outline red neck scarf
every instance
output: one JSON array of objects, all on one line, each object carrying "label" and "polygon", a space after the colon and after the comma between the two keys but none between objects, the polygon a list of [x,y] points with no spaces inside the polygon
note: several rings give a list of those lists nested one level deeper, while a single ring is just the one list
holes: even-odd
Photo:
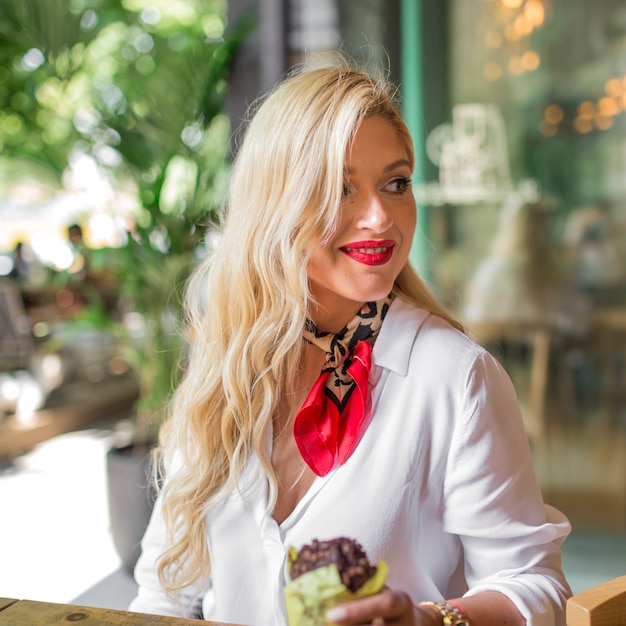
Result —
[{"label": "red neck scarf", "polygon": [[294,435],[296,443],[305,462],[319,476],[324,476],[334,467],[336,459],[341,465],[348,459],[356,446],[360,427],[365,417],[368,395],[368,381],[371,364],[372,347],[394,295],[390,295],[383,300],[366,303],[354,319],[337,334],[318,332],[313,322],[307,320],[304,336],[304,340],[322,349],[327,357],[320,375],[296,416],[294,423]]}]

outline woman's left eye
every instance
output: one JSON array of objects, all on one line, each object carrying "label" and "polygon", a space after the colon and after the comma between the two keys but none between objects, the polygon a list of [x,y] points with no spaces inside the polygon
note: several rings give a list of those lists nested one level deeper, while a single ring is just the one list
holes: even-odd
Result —
[{"label": "woman's left eye", "polygon": [[407,191],[411,186],[412,182],[410,178],[404,177],[397,177],[388,182],[384,187],[384,189],[393,193],[401,194]]}]

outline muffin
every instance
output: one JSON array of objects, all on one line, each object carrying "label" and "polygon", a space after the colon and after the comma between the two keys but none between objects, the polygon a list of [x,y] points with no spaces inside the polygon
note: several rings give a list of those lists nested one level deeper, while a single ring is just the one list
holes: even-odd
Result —
[{"label": "muffin", "polygon": [[289,626],[317,626],[325,623],[325,614],[330,608],[345,602],[377,593],[383,588],[387,572],[387,565],[382,561],[375,565],[371,564],[361,545],[356,540],[346,537],[338,537],[330,540],[314,540],[297,551],[291,547],[289,553],[289,573],[291,581],[285,588],[285,596]]}]

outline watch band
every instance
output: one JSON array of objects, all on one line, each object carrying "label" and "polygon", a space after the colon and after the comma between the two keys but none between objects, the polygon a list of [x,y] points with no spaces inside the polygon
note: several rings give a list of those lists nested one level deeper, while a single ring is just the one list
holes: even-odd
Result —
[{"label": "watch band", "polygon": [[440,615],[444,626],[471,626],[471,621],[458,606],[445,601],[437,602],[424,601],[419,603],[418,606],[426,606],[430,607]]}]

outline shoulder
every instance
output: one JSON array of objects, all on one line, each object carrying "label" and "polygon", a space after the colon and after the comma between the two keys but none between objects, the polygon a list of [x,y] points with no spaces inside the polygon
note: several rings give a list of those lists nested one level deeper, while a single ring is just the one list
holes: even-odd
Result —
[{"label": "shoulder", "polygon": [[500,363],[490,352],[441,318],[397,297],[384,322],[374,348],[373,356],[374,364],[389,371],[388,381],[397,393],[401,389],[412,395],[441,398],[446,397],[473,412],[472,406],[477,402],[491,401],[493,394],[502,393],[510,402],[515,394],[510,378]]},{"label": "shoulder", "polygon": [[404,376],[413,368],[422,364],[433,368],[439,364],[448,368],[462,366],[468,367],[470,363],[490,357],[485,349],[477,344],[465,334],[452,326],[441,318],[407,301],[397,297],[392,304],[384,322],[374,348],[374,360],[377,365],[384,367]]},{"label": "shoulder", "polygon": [[489,429],[489,423],[496,422],[519,431],[517,420],[521,423],[516,392],[509,376],[502,365],[491,353],[442,319],[412,304],[395,300],[384,323],[374,348],[374,364],[389,371],[384,376],[385,385],[381,394],[391,397],[391,402],[415,413],[422,411],[431,431],[444,433],[451,428]]}]

